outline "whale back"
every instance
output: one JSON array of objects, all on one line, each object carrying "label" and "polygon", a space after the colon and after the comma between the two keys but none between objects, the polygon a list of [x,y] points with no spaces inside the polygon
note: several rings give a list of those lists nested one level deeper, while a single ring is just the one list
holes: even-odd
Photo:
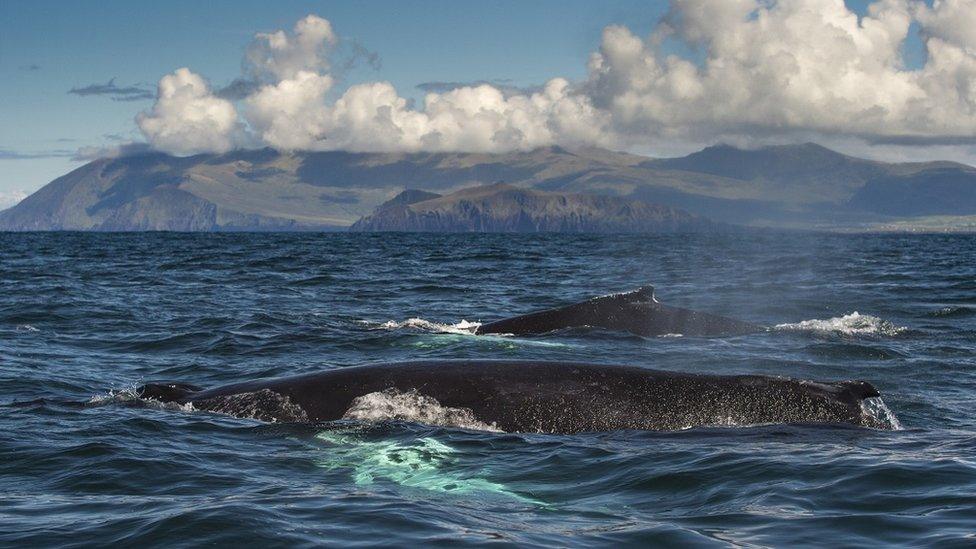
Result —
[{"label": "whale back", "polygon": [[478,334],[497,333],[518,335],[527,334],[540,334],[568,328],[581,327],[593,327],[629,332],[643,336],[657,336],[671,334],[712,336],[719,335],[735,335],[761,331],[760,326],[708,313],[664,305],[656,299],[654,286],[646,285],[634,291],[597,297],[566,306],[535,312],[485,324],[477,329]]},{"label": "whale back", "polygon": [[200,391],[200,387],[186,383],[170,382],[156,382],[143,385],[136,389],[136,393],[139,398],[163,402],[178,402],[185,399],[190,395]]},{"label": "whale back", "polygon": [[[673,430],[712,425],[748,425],[778,423],[843,423],[874,427],[887,427],[864,413],[863,400],[879,395],[877,390],[867,382],[812,382],[756,375],[724,376],[657,371],[639,367],[560,362],[434,361],[338,368],[315,374],[249,382],[186,394],[178,403],[192,403],[195,408],[268,421],[331,421],[361,417],[429,422],[441,418],[468,418],[466,425],[475,423],[510,432],[569,433],[626,429]],[[349,416],[352,409],[362,410],[366,407],[365,415]]]}]

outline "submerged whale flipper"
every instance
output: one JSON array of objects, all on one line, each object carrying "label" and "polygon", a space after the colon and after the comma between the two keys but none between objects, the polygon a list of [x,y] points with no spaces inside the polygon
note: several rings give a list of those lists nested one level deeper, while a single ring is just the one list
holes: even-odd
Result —
[{"label": "submerged whale flipper", "polygon": [[598,297],[570,305],[514,317],[481,325],[477,330],[477,334],[501,333],[519,335],[544,333],[567,328],[588,326],[629,332],[643,336],[656,336],[670,334],[698,336],[736,335],[763,331],[761,326],[708,313],[664,305],[656,299],[654,287],[649,285],[630,292]]}]

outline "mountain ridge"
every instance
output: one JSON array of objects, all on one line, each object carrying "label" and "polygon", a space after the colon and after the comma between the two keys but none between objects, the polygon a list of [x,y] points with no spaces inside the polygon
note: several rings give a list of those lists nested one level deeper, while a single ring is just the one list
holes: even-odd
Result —
[{"label": "mountain ridge", "polygon": [[976,203],[966,198],[976,182],[976,168],[952,162],[887,163],[845,155],[813,143],[744,149],[721,143],[683,157],[658,159],[594,148],[569,150],[558,146],[501,154],[473,153],[406,153],[280,152],[269,148],[177,157],[154,152],[116,158],[98,159],[61,176],[0,215],[0,230],[343,230],[407,188],[441,195],[502,180],[517,187],[551,192],[602,195],[661,204],[729,224],[799,228],[896,221],[927,215],[976,215]]}]

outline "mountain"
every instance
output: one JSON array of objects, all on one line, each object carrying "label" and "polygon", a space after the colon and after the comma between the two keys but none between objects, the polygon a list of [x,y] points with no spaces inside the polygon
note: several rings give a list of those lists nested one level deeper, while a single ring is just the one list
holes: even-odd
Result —
[{"label": "mountain", "polygon": [[286,153],[268,149],[179,157],[155,153],[96,160],[55,180],[0,215],[0,230],[342,230],[407,187],[449,192],[469,186],[507,180],[530,186],[541,181],[571,178],[601,164],[601,156],[613,161],[611,170],[623,165],[640,163],[644,157],[601,151],[577,154],[556,148],[499,155],[454,153],[378,154],[335,152],[308,152]]},{"label": "mountain", "polygon": [[[680,179],[687,180],[690,173],[710,177],[711,189],[701,187],[675,192],[675,186],[647,185],[635,191],[636,196],[681,207],[722,220],[749,224],[791,226],[857,225],[889,220],[886,212],[853,197],[869,183],[896,196],[902,190],[884,182],[935,170],[956,174],[976,187],[976,170],[969,166],[952,162],[886,163],[848,156],[813,143],[797,145],[771,146],[753,150],[740,149],[726,145],[717,145],[681,158],[649,160],[641,166],[653,169],[677,171]],[[931,209],[922,203],[897,215],[906,217],[928,215]]]},{"label": "mountain", "polygon": [[892,175],[879,177],[868,182],[854,193],[849,203],[852,207],[891,216],[948,215],[965,216],[976,212],[976,170],[945,167],[927,169],[907,175]]},{"label": "mountain", "polygon": [[418,190],[400,201],[420,202],[434,197],[419,193],[448,194],[467,188],[503,181],[519,188],[568,194],[578,193],[611,196],[674,207],[721,222],[762,226],[805,227],[870,226],[929,216],[964,216],[976,214],[976,203],[968,198],[976,185],[976,168],[950,162],[886,163],[856,158],[810,143],[747,150],[720,144],[681,158],[657,159],[599,149],[567,150],[558,146],[505,154],[423,153],[280,152],[268,149],[179,157],[153,153],[93,161],[53,181],[9,210],[0,212],[0,230],[336,230],[345,228],[406,189]]},{"label": "mountain", "polygon": [[468,232],[561,232],[584,233],[630,233],[716,230],[717,225],[681,210],[636,200],[588,194],[547,192],[521,188],[502,183],[468,188],[443,196],[436,195],[423,200],[415,200],[417,191],[408,190],[377,208],[374,213],[359,220],[350,229],[355,231]]}]

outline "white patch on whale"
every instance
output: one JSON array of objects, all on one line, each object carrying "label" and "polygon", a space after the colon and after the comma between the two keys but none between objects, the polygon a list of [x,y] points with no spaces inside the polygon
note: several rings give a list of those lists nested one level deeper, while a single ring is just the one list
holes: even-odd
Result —
[{"label": "white patch on whale", "polygon": [[495,423],[488,424],[478,420],[470,409],[443,406],[434,398],[421,394],[415,390],[407,392],[401,392],[394,389],[388,389],[384,391],[371,393],[355,398],[342,419],[376,422],[374,421],[393,420],[408,421],[424,424],[494,432],[502,432]]},{"label": "white patch on whale", "polygon": [[852,336],[865,335],[896,336],[905,332],[909,328],[897,326],[891,322],[871,315],[863,315],[855,311],[847,315],[825,319],[816,319],[806,320],[796,323],[787,323],[774,326],[774,330],[785,331],[802,331],[818,333],[837,334]]}]

